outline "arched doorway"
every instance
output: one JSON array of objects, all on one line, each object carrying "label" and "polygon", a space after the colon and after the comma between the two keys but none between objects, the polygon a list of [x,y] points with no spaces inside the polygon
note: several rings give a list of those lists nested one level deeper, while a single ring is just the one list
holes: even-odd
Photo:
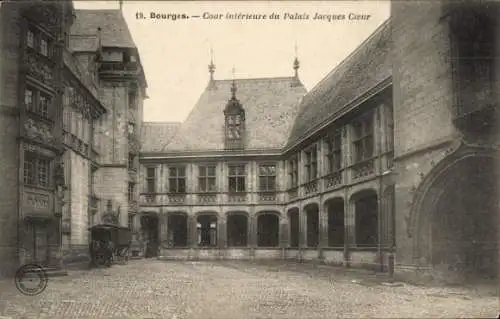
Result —
[{"label": "arched doorway", "polygon": [[280,225],[279,222],[279,216],[273,213],[267,213],[267,212],[259,215],[257,219],[257,227],[258,247],[275,247],[279,246],[279,229]]},{"label": "arched doorway", "polygon": [[167,227],[169,247],[188,247],[188,221],[187,214],[183,212],[179,212],[177,213],[169,213],[168,216],[168,229]]},{"label": "arched doorway", "polygon": [[158,253],[159,241],[159,219],[157,213],[144,213],[140,218],[141,227],[143,239],[144,239],[146,243],[146,247],[145,256],[147,258],[157,257]]},{"label": "arched doorway", "polygon": [[298,248],[300,243],[300,227],[299,208],[295,207],[288,210],[289,226],[289,246],[292,248]]},{"label": "arched doorway", "polygon": [[239,213],[229,213],[227,217],[227,241],[228,247],[243,247],[247,246],[248,240],[248,218],[246,214],[238,212]]},{"label": "arched doorway", "polygon": [[435,169],[423,183],[415,203],[416,224],[415,249],[414,256],[420,265],[431,265],[433,270],[447,277],[462,281],[464,280],[491,279],[498,276],[498,244],[497,240],[498,224],[497,190],[498,176],[496,172],[495,162],[492,157],[471,155],[453,160],[447,160]]},{"label": "arched doorway", "polygon": [[354,206],[355,212],[355,244],[359,247],[376,247],[379,241],[379,231],[378,220],[379,216],[378,211],[378,197],[376,191],[372,189],[365,189],[356,193],[351,196],[351,202]]},{"label": "arched doorway", "polygon": [[325,204],[328,214],[328,247],[343,247],[344,245],[345,224],[344,217],[344,202],[343,198],[337,197],[338,198],[333,198],[326,201]]},{"label": "arched doorway", "polygon": [[311,247],[313,248],[318,246],[319,242],[319,206],[315,202],[304,207],[304,211],[306,214],[306,226],[307,236],[306,241],[307,247]]}]

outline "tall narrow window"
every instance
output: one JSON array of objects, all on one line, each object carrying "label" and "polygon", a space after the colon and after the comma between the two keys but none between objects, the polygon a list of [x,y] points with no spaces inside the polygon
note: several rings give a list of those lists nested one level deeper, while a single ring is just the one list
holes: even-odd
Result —
[{"label": "tall narrow window", "polygon": [[156,193],[156,169],[153,167],[149,167],[147,168],[146,177],[146,192],[149,193]]},{"label": "tall narrow window", "polygon": [[26,37],[26,43],[27,47],[32,48],[36,47],[35,46],[35,33],[30,29],[28,29]]},{"label": "tall narrow window", "polygon": [[288,161],[289,169],[288,175],[289,175],[290,188],[294,188],[298,186],[298,157],[299,156],[295,155]]},{"label": "tall narrow window", "polygon": [[24,165],[24,184],[29,185],[34,185],[35,183],[35,168],[36,164],[34,158],[31,157],[27,154],[25,154]]},{"label": "tall narrow window", "polygon": [[133,109],[132,110],[136,108],[136,91],[132,90],[128,92],[128,101],[129,109]]},{"label": "tall narrow window", "polygon": [[314,146],[309,149],[309,150],[305,151],[306,161],[305,165],[306,175],[306,181],[311,181],[317,178],[317,148],[318,147]]},{"label": "tall narrow window", "polygon": [[230,165],[229,168],[228,185],[229,183],[229,192],[233,193],[240,192],[245,192],[246,190],[246,165]]},{"label": "tall narrow window", "polygon": [[261,164],[259,167],[259,190],[262,191],[266,191],[271,192],[276,190],[276,165],[270,164]]},{"label": "tall narrow window", "polygon": [[47,40],[43,38],[41,38],[40,41],[40,53],[45,56],[49,56],[49,45]]},{"label": "tall narrow window", "polygon": [[327,137],[326,143],[327,147],[327,165],[328,165],[327,169],[328,173],[336,172],[340,170],[342,165],[342,158],[341,160],[342,155],[341,132],[336,130],[332,135]]},{"label": "tall narrow window", "polygon": [[33,111],[34,96],[34,92],[30,89],[26,89],[25,92],[24,100],[25,106],[28,111]]},{"label": "tall narrow window", "polygon": [[50,97],[42,93],[40,93],[39,97],[38,110],[38,114],[44,118],[49,118],[49,111],[50,101]]},{"label": "tall narrow window", "polygon": [[186,181],[185,168],[184,166],[180,166],[178,167],[170,167],[169,170],[169,192],[174,193],[186,193]]},{"label": "tall narrow window", "polygon": [[38,185],[42,187],[48,187],[49,185],[49,172],[50,164],[49,160],[42,158],[38,158],[37,161],[37,166],[36,166],[38,178]]},{"label": "tall narrow window", "polygon": [[203,166],[199,166],[199,191],[202,192],[216,192],[217,188],[216,187],[216,166],[214,165],[205,165]]},{"label": "tall narrow window", "polygon": [[353,141],[355,156],[355,162],[359,162],[372,157],[374,149],[373,132],[373,120],[372,113],[370,113],[355,121],[353,124],[354,141]]},{"label": "tall narrow window", "polygon": [[128,215],[128,228],[131,230],[135,229],[134,228],[134,214],[130,213]]}]

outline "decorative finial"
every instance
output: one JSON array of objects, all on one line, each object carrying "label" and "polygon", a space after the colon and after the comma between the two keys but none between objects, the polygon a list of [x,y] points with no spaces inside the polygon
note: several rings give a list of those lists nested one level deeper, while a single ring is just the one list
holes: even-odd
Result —
[{"label": "decorative finial", "polygon": [[215,66],[213,60],[213,50],[214,49],[210,48],[210,57],[211,61],[208,67],[210,75],[210,81],[212,81],[214,80],[213,75],[215,71]]},{"label": "decorative finial", "polygon": [[123,0],[119,0],[119,6],[121,12],[123,8]]},{"label": "decorative finial", "polygon": [[298,70],[300,66],[300,63],[298,59],[298,51],[297,40],[295,43],[295,57],[293,65],[293,68],[295,72],[295,78],[298,78]]},{"label": "decorative finial", "polygon": [[235,75],[235,68],[233,65],[232,72],[232,88],[231,86],[232,99],[236,99],[236,94],[237,88],[236,90]]}]

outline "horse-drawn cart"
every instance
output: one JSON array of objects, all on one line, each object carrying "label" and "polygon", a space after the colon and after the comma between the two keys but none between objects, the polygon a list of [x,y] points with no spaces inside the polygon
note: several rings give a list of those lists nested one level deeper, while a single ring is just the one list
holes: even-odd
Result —
[{"label": "horse-drawn cart", "polygon": [[93,266],[98,266],[103,265],[110,266],[113,261],[121,261],[126,263],[128,260],[128,255],[132,239],[132,234],[129,228],[111,224],[99,224],[89,228],[91,239],[89,247]]}]

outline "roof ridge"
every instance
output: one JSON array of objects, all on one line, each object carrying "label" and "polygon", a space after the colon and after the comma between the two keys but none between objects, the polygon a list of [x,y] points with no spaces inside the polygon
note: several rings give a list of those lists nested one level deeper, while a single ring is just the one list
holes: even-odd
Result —
[{"label": "roof ridge", "polygon": [[[240,78],[234,79],[234,81],[250,81],[269,80],[275,80],[294,79],[294,76],[283,76],[281,77],[269,77],[251,78]],[[233,81],[233,79],[223,79],[217,80],[219,79],[214,79],[214,82],[229,82]]]},{"label": "roof ridge", "polygon": [[389,17],[382,23],[364,40],[339,63],[321,80],[311,89],[307,95],[314,94],[316,89],[323,83],[339,70],[343,66],[348,63],[348,61],[352,60],[354,56],[358,54],[360,50],[364,48],[366,43],[367,43],[371,40],[388,24],[391,19]]}]

